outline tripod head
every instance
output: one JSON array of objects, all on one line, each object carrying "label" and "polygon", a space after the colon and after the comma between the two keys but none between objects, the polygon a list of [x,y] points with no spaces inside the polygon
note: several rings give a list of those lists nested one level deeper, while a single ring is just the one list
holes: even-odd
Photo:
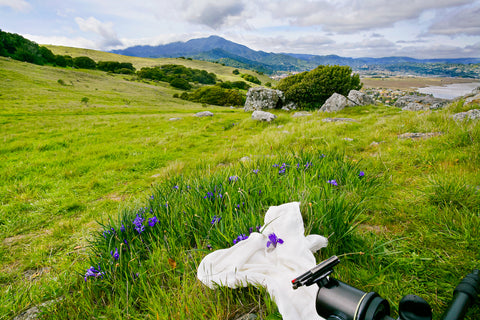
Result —
[{"label": "tripod head", "polygon": [[[341,262],[338,257],[332,256],[298,277],[292,280],[293,290],[303,286],[309,286],[316,283],[319,288],[315,302],[317,313],[328,320],[396,320],[390,316],[390,304],[375,292],[364,292],[330,276],[335,266]],[[444,315],[442,320],[462,320],[469,306],[475,302],[480,291],[480,281],[479,270],[475,270],[462,280],[455,290],[454,295],[449,307]],[[432,320],[432,313],[430,305],[421,297],[414,295],[406,295],[399,303],[399,320]]]}]

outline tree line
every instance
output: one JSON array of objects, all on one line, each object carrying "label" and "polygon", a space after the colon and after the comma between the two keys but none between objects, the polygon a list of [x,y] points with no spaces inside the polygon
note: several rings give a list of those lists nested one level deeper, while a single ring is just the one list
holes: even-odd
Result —
[{"label": "tree line", "polygon": [[128,74],[133,74],[136,70],[131,63],[111,61],[102,61],[96,62],[92,59],[86,56],[82,56],[73,58],[68,55],[55,55],[51,50],[44,46],[40,46],[36,43],[25,38],[17,34],[5,32],[0,29],[0,56],[9,57],[16,60],[41,65],[49,65],[61,67],[69,67],[85,69],[96,69],[109,72]]}]

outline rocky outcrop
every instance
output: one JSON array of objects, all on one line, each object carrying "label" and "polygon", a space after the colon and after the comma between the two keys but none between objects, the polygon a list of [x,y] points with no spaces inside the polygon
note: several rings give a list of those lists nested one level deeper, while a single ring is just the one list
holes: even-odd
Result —
[{"label": "rocky outcrop", "polygon": [[453,119],[457,121],[474,120],[476,120],[480,118],[480,110],[478,109],[473,109],[466,112],[463,112],[452,115]]},{"label": "rocky outcrop", "polygon": [[250,88],[247,93],[244,111],[251,111],[269,109],[274,109],[282,107],[285,99],[282,91],[278,90],[271,89],[263,87],[256,87]]},{"label": "rocky outcrop", "polygon": [[420,139],[424,139],[433,137],[438,136],[444,134],[441,132],[436,132],[422,133],[412,132],[414,133],[409,132],[407,133],[406,133],[398,135],[398,138],[401,139],[414,139],[412,140]]},{"label": "rocky outcrop", "polygon": [[349,118],[326,118],[321,121],[325,122],[358,122],[357,120]]},{"label": "rocky outcrop", "polygon": [[347,99],[352,102],[354,103],[354,105],[362,106],[366,105],[375,104],[375,100],[370,96],[364,93],[357,90],[351,90],[348,95]]},{"label": "rocky outcrop", "polygon": [[253,120],[270,122],[274,120],[277,116],[269,112],[262,111],[258,110],[257,110],[252,113],[252,118]]},{"label": "rocky outcrop", "polygon": [[444,99],[436,98],[432,96],[428,95],[424,96],[416,95],[407,95],[399,98],[398,99],[395,104],[395,107],[401,108],[402,110],[415,111],[430,110],[442,108],[446,106],[451,101]]},{"label": "rocky outcrop", "polygon": [[375,104],[374,99],[368,95],[362,92],[355,90],[351,90],[348,95],[348,98],[342,95],[337,93],[335,93],[331,96],[326,101],[319,110],[325,112],[333,112],[342,110],[346,107],[357,106],[362,106],[371,104]]},{"label": "rocky outcrop", "polygon": [[296,112],[291,116],[294,117],[298,117],[311,116],[312,114],[308,112],[302,111],[298,112]]}]

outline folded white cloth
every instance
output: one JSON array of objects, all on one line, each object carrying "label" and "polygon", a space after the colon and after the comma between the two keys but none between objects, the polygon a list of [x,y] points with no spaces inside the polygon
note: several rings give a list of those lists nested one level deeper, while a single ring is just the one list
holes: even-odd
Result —
[{"label": "folded white cloth", "polygon": [[[263,229],[261,233],[254,232],[246,239],[227,249],[217,250],[207,255],[201,262],[197,271],[197,278],[213,290],[218,285],[233,288],[242,287],[248,284],[259,285],[265,287],[276,304],[284,320],[318,320],[323,318],[316,314],[315,301],[318,286],[303,287],[293,290],[291,281],[317,264],[313,253],[328,244],[328,240],[324,237],[319,235],[304,235],[304,226],[298,201],[277,206],[270,207],[265,216]],[[274,233],[278,238],[283,239],[283,243],[270,244],[267,248],[267,243],[272,240],[268,236]]]}]

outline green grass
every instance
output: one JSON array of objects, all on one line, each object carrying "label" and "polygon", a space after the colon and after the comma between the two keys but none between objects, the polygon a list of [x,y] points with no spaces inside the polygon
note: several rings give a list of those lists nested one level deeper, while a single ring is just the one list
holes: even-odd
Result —
[{"label": "green grass", "polygon": [[[333,254],[344,255],[334,274],[343,281],[367,291],[376,291],[389,300],[394,314],[402,296],[413,292],[425,298],[438,316],[444,310],[460,278],[480,266],[479,153],[480,128],[478,122],[456,123],[449,116],[466,108],[459,104],[434,112],[405,112],[384,105],[349,108],[335,114],[316,113],[308,117],[293,118],[289,112],[275,111],[278,117],[273,124],[253,122],[244,110],[195,104],[171,97],[178,91],[163,83],[132,81],[130,76],[112,75],[102,72],[36,66],[0,57],[0,319],[8,319],[41,302],[53,300],[43,318],[234,319],[246,313],[254,313],[261,319],[276,318],[277,308],[263,288],[226,289],[210,290],[196,280],[196,265],[209,252],[207,244],[216,249],[230,246],[233,238],[262,222],[267,207],[289,201],[301,201],[307,231],[330,237],[330,245],[317,256],[319,261]],[[126,231],[134,249],[122,251],[118,266],[111,264],[110,250],[121,247],[122,238],[103,235],[104,228],[119,230],[122,221],[131,222],[139,211],[146,207],[145,219],[154,214],[161,220],[157,231],[147,230],[143,243],[133,229]],[[217,64],[185,60],[189,67],[203,68],[229,79],[232,71]],[[422,140],[399,139],[398,135],[407,132],[442,132],[438,136]],[[84,280],[86,269],[99,263],[108,273],[102,278]],[[228,196],[210,201],[203,198],[220,186]],[[359,122],[323,122],[324,117],[352,117]],[[214,117],[196,118],[194,113],[206,110],[213,111]],[[214,214],[222,216],[221,224],[213,228],[210,222]],[[285,174],[279,174],[274,164],[290,164]],[[480,312],[477,306],[470,311],[468,319],[476,319]],[[327,179],[337,179],[339,186],[334,188],[326,183]],[[142,59],[138,63],[156,65],[156,59]],[[100,53],[93,52],[104,60],[120,60]],[[297,170],[297,163],[303,169],[308,161],[314,164],[308,170]],[[365,179],[358,179],[358,170],[366,171]],[[229,183],[228,176],[240,177],[235,183]]]}]

